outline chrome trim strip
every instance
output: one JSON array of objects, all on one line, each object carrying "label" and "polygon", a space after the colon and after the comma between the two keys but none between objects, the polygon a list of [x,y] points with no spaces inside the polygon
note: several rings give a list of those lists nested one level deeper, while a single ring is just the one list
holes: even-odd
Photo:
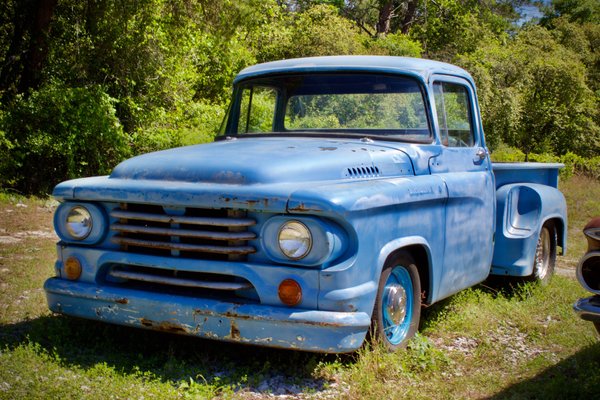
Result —
[{"label": "chrome trim strip", "polygon": [[116,244],[128,246],[133,246],[151,248],[197,252],[202,252],[218,254],[232,254],[243,255],[257,252],[253,246],[225,246],[201,245],[171,242],[152,241],[118,237],[113,237],[111,241]]},{"label": "chrome trim strip", "polygon": [[251,232],[223,232],[201,231],[173,228],[164,228],[129,225],[116,223],[111,226],[111,230],[117,231],[123,233],[137,233],[170,236],[190,237],[195,238],[215,240],[252,240],[256,239],[256,235]]},{"label": "chrome trim strip", "polygon": [[154,283],[171,285],[189,287],[209,289],[235,291],[233,290],[251,289],[252,287],[251,283],[231,282],[217,282],[198,280],[159,276],[148,274],[135,272],[115,270],[111,270],[108,274],[110,276],[116,278]]},{"label": "chrome trim strip", "polygon": [[151,221],[169,223],[200,225],[226,227],[247,227],[255,225],[256,221],[246,218],[218,218],[198,217],[184,216],[166,215],[146,213],[134,212],[119,210],[114,210],[110,212],[110,217],[121,219],[129,219],[147,221]]}]

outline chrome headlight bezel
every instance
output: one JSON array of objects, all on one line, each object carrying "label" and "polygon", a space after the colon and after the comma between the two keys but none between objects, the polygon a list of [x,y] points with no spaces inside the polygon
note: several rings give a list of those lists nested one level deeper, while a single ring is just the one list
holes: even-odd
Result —
[{"label": "chrome headlight bezel", "polygon": [[[105,236],[108,227],[106,215],[102,208],[95,204],[79,202],[65,202],[58,207],[55,213],[54,220],[55,231],[61,240],[67,243],[82,244],[95,244],[101,241]],[[69,226],[69,219],[75,221],[82,218],[82,214],[86,220],[85,213],[90,217],[87,223],[89,227],[86,231],[78,235],[73,225]],[[79,217],[74,216],[78,213],[80,213]]]},{"label": "chrome headlight bezel", "polygon": [[313,239],[311,231],[306,225],[299,221],[295,220],[290,220],[285,222],[280,226],[277,238],[279,249],[283,255],[292,260],[300,260],[308,255],[312,249]]},{"label": "chrome headlight bezel", "polygon": [[65,220],[65,225],[67,233],[71,236],[72,239],[79,241],[83,240],[89,236],[93,229],[93,217],[86,207],[77,205],[79,206],[72,207],[67,214]]}]

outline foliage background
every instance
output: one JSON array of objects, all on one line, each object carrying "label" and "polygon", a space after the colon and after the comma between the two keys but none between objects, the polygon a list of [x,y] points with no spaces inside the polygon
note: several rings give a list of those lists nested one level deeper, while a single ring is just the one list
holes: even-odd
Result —
[{"label": "foliage background", "polygon": [[595,0],[555,0],[539,3],[540,17],[525,22],[519,12],[528,0],[224,0],[216,2],[207,0],[9,0],[0,5],[0,188],[12,188],[24,193],[47,193],[60,180],[89,175],[106,174],[119,160],[144,152],[212,140],[224,116],[233,78],[238,71],[250,64],[284,58],[340,54],[376,54],[421,57],[451,62],[466,68],[477,81],[487,140],[496,160],[556,160],[568,163],[567,173],[583,173],[600,177],[600,111],[600,4]]}]

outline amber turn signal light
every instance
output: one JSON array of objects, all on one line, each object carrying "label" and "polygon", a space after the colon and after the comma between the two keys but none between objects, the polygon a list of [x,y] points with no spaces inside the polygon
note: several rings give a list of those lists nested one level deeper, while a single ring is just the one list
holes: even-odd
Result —
[{"label": "amber turn signal light", "polygon": [[80,262],[77,258],[73,257],[68,257],[64,264],[64,269],[66,278],[72,280],[76,280],[80,278],[82,271],[82,267]]},{"label": "amber turn signal light", "polygon": [[302,299],[302,291],[301,287],[299,283],[292,279],[284,279],[280,284],[278,290],[278,294],[281,301],[286,305],[290,306],[294,306],[300,303]]}]

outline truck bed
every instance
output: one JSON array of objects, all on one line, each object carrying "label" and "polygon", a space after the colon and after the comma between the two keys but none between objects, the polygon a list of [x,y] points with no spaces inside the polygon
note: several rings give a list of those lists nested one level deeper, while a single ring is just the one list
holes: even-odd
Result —
[{"label": "truck bed", "polygon": [[556,163],[519,162],[515,163],[493,163],[493,170],[496,182],[496,189],[507,184],[523,182],[536,183],[546,185],[557,188],[558,184],[558,174],[560,169],[564,167],[564,164]]}]

